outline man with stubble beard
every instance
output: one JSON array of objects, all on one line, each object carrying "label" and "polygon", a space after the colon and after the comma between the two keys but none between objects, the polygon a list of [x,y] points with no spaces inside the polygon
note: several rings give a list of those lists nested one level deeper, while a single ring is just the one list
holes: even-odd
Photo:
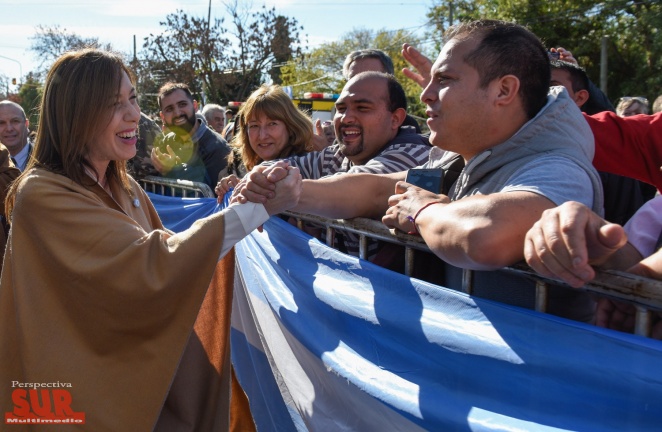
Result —
[{"label": "man with stubble beard", "polygon": [[[335,104],[334,127],[337,139],[337,143],[322,150],[288,158],[289,165],[299,167],[303,179],[317,179],[331,175],[349,173],[383,173],[398,172],[425,163],[430,149],[429,141],[424,137],[416,133],[414,127],[402,125],[407,113],[407,100],[403,89],[394,76],[385,73],[369,71],[358,74],[347,82]],[[272,161],[263,163],[263,165],[270,165]]]},{"label": "man with stubble beard", "polygon": [[164,136],[162,142],[155,143],[151,158],[155,168],[165,177],[183,179],[205,183],[213,189],[218,179],[219,172],[227,166],[227,157],[230,152],[228,144],[221,136],[206,125],[202,119],[196,117],[197,105],[187,84],[169,82],[162,86],[159,92],[160,115],[164,125],[170,132]]},{"label": "man with stubble beard", "polygon": [[[429,192],[406,181],[406,171],[378,175],[361,173],[304,181],[298,204],[293,211],[341,219],[357,217],[381,217],[386,226],[407,233],[420,235],[432,252],[441,259],[437,266],[444,269],[444,286],[461,287],[462,269],[480,270],[473,274],[473,295],[527,308],[535,307],[534,291],[529,280],[491,271],[523,260],[525,234],[545,211],[568,201],[580,201],[597,212],[602,212],[602,190],[598,175],[591,163],[594,152],[593,137],[578,108],[565,91],[557,87],[549,88],[551,74],[547,52],[537,36],[518,24],[489,20],[460,23],[446,31],[444,44],[435,63],[416,68],[427,76],[420,100],[426,104],[432,149],[424,169],[441,169],[445,174],[444,194]],[[548,312],[581,321],[591,321],[594,311],[593,300],[582,292],[552,286]],[[266,202],[280,177],[269,171],[254,169],[235,190],[233,200],[241,201]],[[281,162],[272,169],[288,166]],[[558,125],[564,125],[563,133],[559,133]]]},{"label": "man with stubble beard", "polygon": [[[416,133],[415,127],[403,125],[407,112],[407,100],[404,90],[393,75],[380,72],[368,71],[357,74],[346,83],[335,104],[334,126],[337,142],[321,150],[308,153],[302,156],[294,156],[287,159],[290,165],[298,168],[304,179],[319,179],[324,177],[356,173],[384,174],[403,171],[422,164],[427,160],[430,149],[428,138]],[[358,256],[359,250],[358,236],[352,233],[345,233],[346,238],[343,242],[348,253]],[[368,247],[368,255],[373,256],[378,248],[377,243],[371,242]],[[275,163],[275,161],[267,161],[262,166]],[[347,199],[351,200],[351,194],[347,194]]]}]

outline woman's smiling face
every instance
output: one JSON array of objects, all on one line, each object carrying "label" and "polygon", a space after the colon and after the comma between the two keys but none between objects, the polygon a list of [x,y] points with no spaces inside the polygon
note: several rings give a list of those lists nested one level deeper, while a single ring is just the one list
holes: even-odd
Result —
[{"label": "woman's smiling face", "polygon": [[283,121],[271,119],[263,114],[261,114],[249,120],[247,124],[249,143],[254,152],[263,160],[272,160],[278,158],[289,142],[289,133],[285,124]]},{"label": "woman's smiling face", "polygon": [[109,122],[106,126],[98,135],[88,150],[88,160],[99,173],[104,173],[110,161],[125,161],[135,156],[136,150],[138,123],[140,119],[140,110],[137,103],[136,91],[126,73],[122,71],[122,79],[120,89],[114,100],[109,101],[111,113]]}]

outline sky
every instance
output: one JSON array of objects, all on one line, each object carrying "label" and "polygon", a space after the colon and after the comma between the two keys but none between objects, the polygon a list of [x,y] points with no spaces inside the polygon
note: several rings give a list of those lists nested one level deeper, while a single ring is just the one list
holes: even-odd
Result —
[{"label": "sky", "polygon": [[[135,34],[139,52],[145,37],[162,32],[160,24],[168,14],[181,10],[192,16],[206,17],[210,0],[0,0],[3,20],[0,26],[0,74],[10,78],[18,78],[37,68],[40,63],[30,48],[37,26],[59,26],[84,37],[98,37],[102,43],[111,43],[115,49],[128,53],[133,53],[133,39]],[[276,8],[277,13],[294,18],[304,27],[302,34],[308,34],[308,48],[335,40],[354,29],[391,30],[402,29],[422,35],[427,21],[425,16],[433,0],[239,0],[242,4],[246,3],[257,9],[264,5]],[[222,0],[211,0],[212,18],[226,17],[225,8]]]}]

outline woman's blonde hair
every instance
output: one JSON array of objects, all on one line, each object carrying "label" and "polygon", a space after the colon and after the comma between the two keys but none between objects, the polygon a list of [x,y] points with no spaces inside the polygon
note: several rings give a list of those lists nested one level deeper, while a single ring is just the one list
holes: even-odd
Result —
[{"label": "woman's blonde hair", "polygon": [[[10,215],[13,208],[16,190],[23,177],[34,167],[42,168],[67,177],[79,184],[88,187],[95,183],[85,172],[86,168],[91,172],[96,172],[86,158],[97,134],[111,121],[114,102],[120,89],[123,71],[135,83],[133,75],[118,54],[101,50],[87,48],[76,51],[67,52],[57,59],[49,71],[44,86],[39,115],[39,126],[32,155],[24,171],[12,185],[8,193],[6,204],[6,214]],[[108,179],[116,178],[130,194],[131,189],[126,170],[126,161],[111,161],[105,173]],[[104,173],[96,173],[98,177]]]},{"label": "woman's blonde hair", "polygon": [[250,146],[248,134],[248,122],[262,115],[274,120],[282,121],[285,125],[289,135],[288,144],[277,158],[285,158],[291,155],[301,154],[312,150],[312,138],[313,132],[311,119],[299,110],[279,85],[269,85],[265,84],[252,93],[247,100],[241,107],[238,113],[239,130],[232,140],[232,145],[239,150],[243,163],[247,170],[251,170],[256,165],[263,161]]}]

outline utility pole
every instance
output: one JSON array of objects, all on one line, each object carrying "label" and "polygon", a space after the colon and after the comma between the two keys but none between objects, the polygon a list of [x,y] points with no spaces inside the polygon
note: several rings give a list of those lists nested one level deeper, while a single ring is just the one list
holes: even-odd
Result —
[{"label": "utility pole", "polygon": [[212,0],[209,0],[208,13],[207,29],[208,35],[209,33],[210,28],[211,10],[211,6]]},{"label": "utility pole", "polygon": [[449,26],[452,26],[453,24],[453,16],[454,8],[453,1],[451,0],[449,3]]}]

